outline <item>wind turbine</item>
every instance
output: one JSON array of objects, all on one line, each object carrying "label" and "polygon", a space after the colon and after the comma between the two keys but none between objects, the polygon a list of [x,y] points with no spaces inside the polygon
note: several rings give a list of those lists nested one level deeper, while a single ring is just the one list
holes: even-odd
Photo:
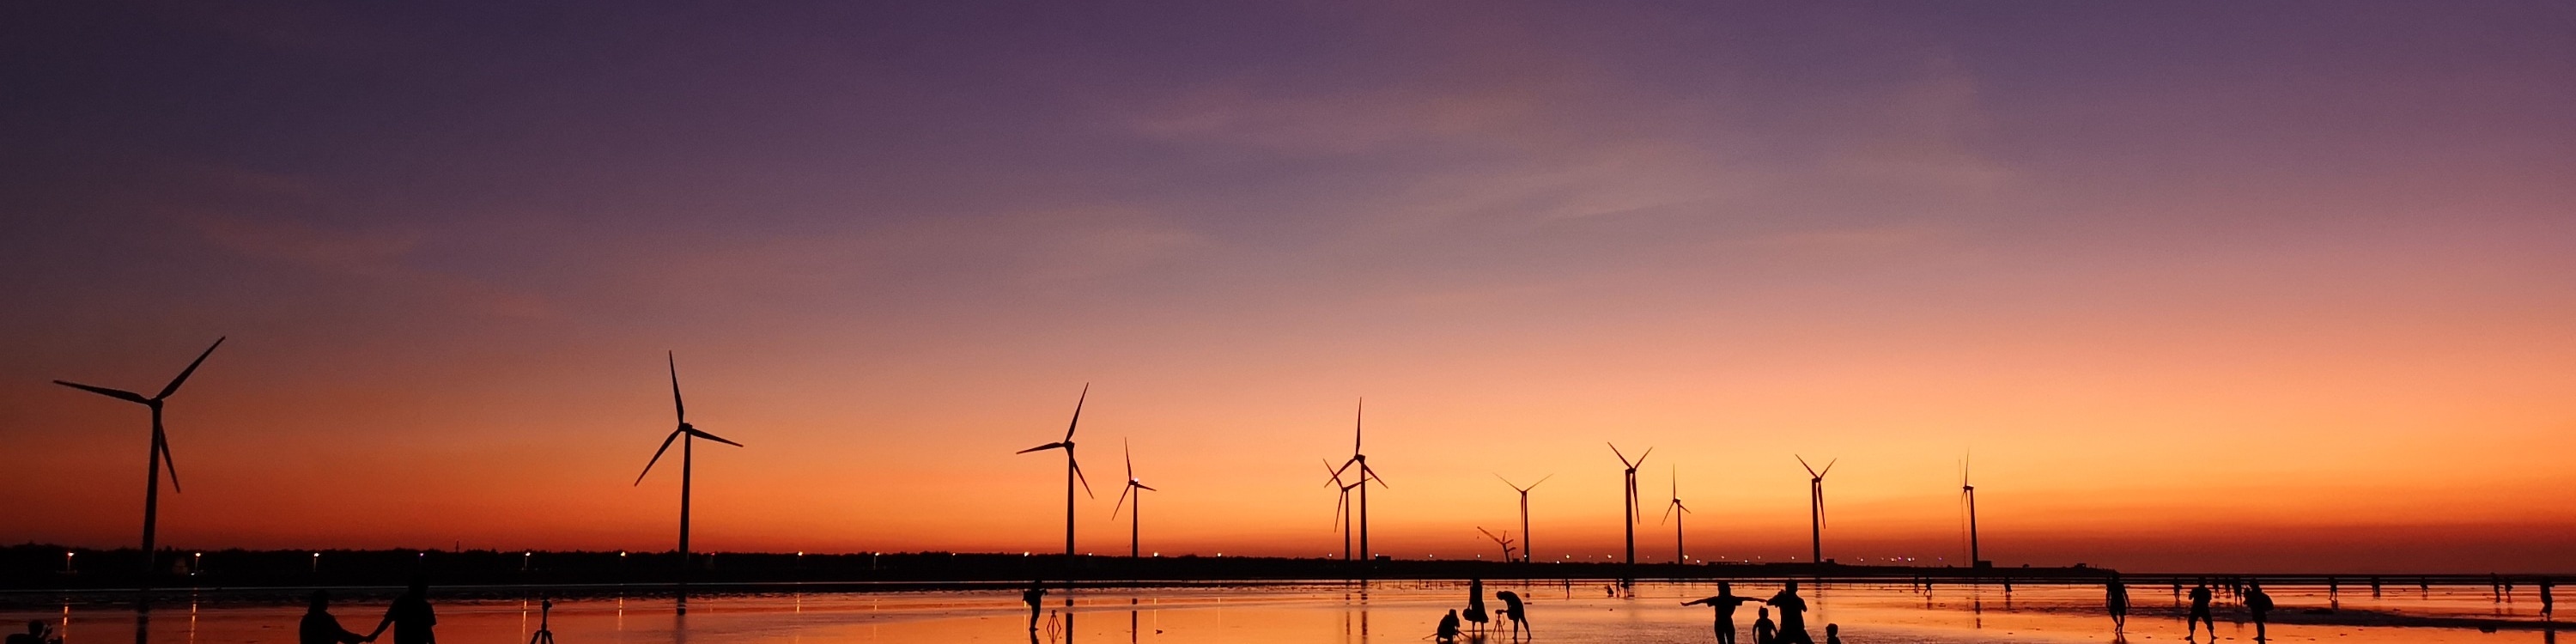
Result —
[{"label": "wind turbine", "polygon": [[1831,460],[1823,471],[1819,471],[1804,461],[1802,456],[1797,456],[1800,463],[1811,475],[1811,531],[1812,563],[1821,564],[1825,562],[1821,555],[1821,529],[1825,526],[1823,497],[1824,493],[1823,481],[1838,459]]},{"label": "wind turbine", "polygon": [[1519,494],[1522,534],[1522,563],[1530,563],[1533,552],[1530,547],[1529,501],[1528,496],[1529,491],[1551,478],[1552,474],[1546,476],[1529,486],[1524,487],[1513,484],[1507,479],[1496,473],[1497,478],[1501,480],[1514,489]]},{"label": "wind turbine", "polygon": [[1055,449],[1063,449],[1067,463],[1065,549],[1068,567],[1074,555],[1075,521],[1073,492],[1078,481],[1086,496],[1090,496],[1091,492],[1076,460],[1073,436],[1078,427],[1079,417],[1084,403],[1087,399],[1087,382],[1081,393],[1064,438],[1059,441],[1019,451],[1019,454]]},{"label": "wind turbine", "polygon": [[1479,526],[1476,529],[1490,540],[1494,541],[1503,552],[1503,561],[1508,562],[1513,560],[1512,555],[1514,551],[1513,543],[1508,530],[1498,535]]},{"label": "wind turbine", "polygon": [[1631,463],[1616,447],[1614,443],[1609,446],[1623,463],[1625,478],[1623,512],[1627,563],[1633,567],[1635,561],[1634,538],[1634,526],[1642,520],[1641,511],[1639,507],[1636,471],[1651,453],[1652,446]]},{"label": "wind turbine", "polygon": [[1359,491],[1358,516],[1358,541],[1360,553],[1364,560],[1374,560],[1373,552],[1369,548],[1369,519],[1366,484],[1374,479],[1382,488],[1388,485],[1367,465],[1365,456],[1361,451],[1361,445],[1364,411],[1364,398],[1355,413],[1354,448],[1353,456],[1335,471],[1336,476],[1354,467],[1358,469],[1355,484]]},{"label": "wind turbine", "polygon": [[1126,455],[1127,482],[1122,490],[1118,505],[1113,506],[1113,520],[1132,492],[1136,500],[1137,510],[1130,512],[1131,522],[1131,559],[1139,556],[1142,491],[1159,491],[1145,485],[1135,476],[1132,463],[1132,452],[1127,450],[1127,446],[1122,439],[1122,453]]},{"label": "wind turbine", "polygon": [[145,586],[149,587],[151,574],[157,572],[157,553],[155,549],[159,475],[165,467],[169,472],[174,493],[180,492],[179,480],[169,451],[163,424],[164,403],[225,339],[220,338],[154,396],[148,397],[126,391],[57,380],[56,384],[143,405],[150,409],[151,417],[151,442],[147,468],[147,481],[141,547],[144,554]]},{"label": "wind turbine", "polygon": [[685,420],[685,408],[676,376],[675,354],[666,353],[672,383],[677,427],[666,438],[633,485],[638,485],[668,449],[674,441],[680,441],[683,447],[678,550],[682,561],[676,600],[676,612],[685,613],[687,573],[692,566],[689,544],[694,441],[701,438],[738,447],[742,445],[696,428]]},{"label": "wind turbine", "polygon": [[1975,495],[1975,487],[1969,483],[1969,458],[1962,458],[1962,498],[1966,511],[1969,544],[1971,549],[1970,568],[1976,568],[1984,565],[1980,555],[1977,529]]},{"label": "wind turbine", "polygon": [[1331,480],[1326,484],[1336,487],[1339,492],[1336,509],[1336,522],[1333,527],[1343,536],[1344,559],[1348,561],[1352,558],[1351,537],[1351,506],[1350,501],[1351,491],[1364,484],[1343,482],[1338,471],[1326,460],[1321,463]]},{"label": "wind turbine", "polygon": [[1667,507],[1666,520],[1675,526],[1676,534],[1676,564],[1687,563],[1686,551],[1684,547],[1683,536],[1682,514],[1691,512],[1678,497],[1678,475],[1676,466],[1673,471],[1672,486],[1672,497]]}]

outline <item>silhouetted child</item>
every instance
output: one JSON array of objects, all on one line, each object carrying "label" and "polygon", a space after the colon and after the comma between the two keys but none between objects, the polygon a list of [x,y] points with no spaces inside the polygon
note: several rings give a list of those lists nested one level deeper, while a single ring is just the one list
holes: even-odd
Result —
[{"label": "silhouetted child", "polygon": [[1707,605],[1713,609],[1713,629],[1719,644],[1736,644],[1736,628],[1731,621],[1740,604],[1759,602],[1757,598],[1738,596],[1732,593],[1730,583],[1723,582],[1719,583],[1719,594],[1685,603],[1681,605]]},{"label": "silhouetted child", "polygon": [[1033,581],[1030,587],[1023,592],[1023,600],[1029,607],[1028,631],[1036,631],[1044,597],[1046,593],[1041,581]]},{"label": "silhouetted child", "polygon": [[323,590],[317,590],[310,596],[308,612],[303,616],[299,626],[299,644],[356,644],[372,641],[373,638],[347,631],[334,616],[328,612],[329,593]]},{"label": "silhouetted child", "polygon": [[1496,597],[1505,604],[1501,615],[1511,622],[1516,633],[1527,627],[1526,609],[1522,599],[1515,593],[1509,590],[1496,592]]},{"label": "silhouetted child", "polygon": [[1769,607],[1758,608],[1757,619],[1753,625],[1754,644],[1776,644],[1778,639],[1778,627],[1771,621]]},{"label": "silhouetted child", "polygon": [[2272,600],[2262,589],[2258,581],[2250,583],[2247,587],[2244,603],[2257,627],[2256,641],[2267,641],[2266,616],[2274,606]]},{"label": "silhouetted child", "polygon": [[6,644],[61,644],[61,639],[57,637],[48,637],[46,624],[39,620],[29,620],[27,633],[11,634],[6,639]]},{"label": "silhouetted child", "polygon": [[1826,644],[1842,644],[1838,634],[1838,624],[1828,623],[1825,628],[1827,636]]},{"label": "silhouetted child", "polygon": [[394,631],[394,644],[435,644],[434,628],[436,619],[433,609],[426,599],[427,585],[424,577],[415,576],[405,593],[396,598],[377,628],[365,638],[369,640],[377,639],[389,626]]},{"label": "silhouetted child", "polygon": [[1452,609],[1439,621],[1435,635],[1436,642],[1455,642],[1460,634],[1460,618],[1457,610]]},{"label": "silhouetted child", "polygon": [[2549,578],[2542,578],[2539,583],[2539,596],[2542,603],[2541,613],[2545,620],[2554,619],[2554,598],[2553,594],[2554,580]]}]

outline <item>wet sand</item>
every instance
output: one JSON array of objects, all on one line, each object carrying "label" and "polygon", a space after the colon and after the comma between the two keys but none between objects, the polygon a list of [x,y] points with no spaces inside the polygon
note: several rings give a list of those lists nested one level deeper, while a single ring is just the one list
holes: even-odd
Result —
[{"label": "wet sand", "polygon": [[[598,595],[557,599],[551,628],[559,643],[934,642],[1391,643],[1426,641],[1443,611],[1464,606],[1464,582],[1431,581],[1081,590],[1068,613],[1061,594],[1049,595],[1039,633],[1025,630],[1027,612],[1016,592],[992,589],[874,593],[773,593],[693,596],[686,616],[675,614],[670,597]],[[1929,590],[1898,584],[1835,584],[1805,589],[1813,635],[1822,642],[1824,623],[1840,623],[1846,642],[2114,642],[2098,586],[2018,587],[2009,595],[1996,586],[1936,585]],[[2536,597],[2496,603],[2483,587],[2385,593],[2380,599],[2345,591],[2336,611],[2321,587],[2270,588],[2279,605],[2270,634],[2276,642],[2555,643],[2555,632],[2539,628]],[[1487,582],[1487,591],[1513,590],[1529,598],[1533,629],[1522,642],[1712,642],[1710,609],[1678,603],[1714,593],[1714,583],[1639,584],[1632,598],[1607,598],[1601,581],[1541,582]],[[165,603],[150,613],[145,641],[196,644],[292,641],[303,607],[280,594],[211,594]],[[444,643],[527,642],[538,627],[536,597],[494,599],[509,589],[479,589],[473,599],[434,596]],[[138,621],[131,606],[90,598],[51,605],[20,594],[0,614],[0,625],[39,619],[64,629],[68,642],[134,642]],[[2161,588],[2134,586],[2127,641],[2182,641],[2181,603]],[[348,629],[371,631],[387,602],[368,597],[335,604],[334,612]],[[2220,640],[2251,643],[2255,629],[2232,603],[2221,601]],[[1737,594],[1769,596],[1776,583],[1738,583]],[[1737,615],[1737,626],[1749,629],[1755,611],[1749,605]]]}]

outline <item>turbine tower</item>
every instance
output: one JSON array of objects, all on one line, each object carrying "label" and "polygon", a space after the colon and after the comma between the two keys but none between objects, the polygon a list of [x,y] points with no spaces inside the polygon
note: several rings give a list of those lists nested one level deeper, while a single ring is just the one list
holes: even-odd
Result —
[{"label": "turbine tower", "polygon": [[1529,491],[1551,478],[1552,474],[1546,476],[1529,486],[1525,487],[1515,485],[1508,479],[1496,474],[1496,476],[1517,492],[1519,496],[1522,536],[1522,563],[1530,563],[1533,552],[1530,547],[1529,500]]},{"label": "turbine tower", "polygon": [[1637,483],[1637,470],[1651,454],[1652,446],[1632,463],[1612,443],[1610,447],[1623,463],[1625,480],[1623,503],[1623,527],[1625,534],[1626,561],[1631,567],[1635,564],[1634,529],[1636,524],[1642,520],[1642,513],[1639,506]]},{"label": "turbine tower", "polygon": [[1342,473],[1357,467],[1356,480],[1353,484],[1357,486],[1359,492],[1358,511],[1358,543],[1359,553],[1363,560],[1374,560],[1374,554],[1369,547],[1369,520],[1367,482],[1375,481],[1382,487],[1388,487],[1366,462],[1366,457],[1361,450],[1363,432],[1364,402],[1362,398],[1355,413],[1354,446],[1353,456],[1335,471],[1336,479]]},{"label": "turbine tower", "polygon": [[1343,552],[1345,561],[1352,560],[1351,507],[1350,499],[1352,490],[1363,485],[1359,483],[1344,483],[1339,473],[1328,461],[1322,461],[1322,465],[1330,480],[1327,484],[1336,487],[1339,492],[1335,513],[1336,515],[1334,528],[1342,537]]},{"label": "turbine tower", "polygon": [[687,596],[686,589],[688,572],[692,566],[689,540],[694,441],[701,438],[738,447],[743,445],[697,429],[685,420],[685,408],[676,376],[675,354],[666,353],[673,390],[677,426],[666,438],[634,483],[638,485],[675,441],[681,441],[683,449],[678,548],[681,564],[675,607],[676,612],[685,613]]},{"label": "turbine tower", "polygon": [[1073,436],[1078,427],[1080,413],[1087,398],[1087,382],[1077,400],[1077,405],[1064,437],[1059,441],[1019,451],[1020,455],[1045,450],[1060,449],[1064,451],[1067,465],[1065,539],[1065,552],[1069,571],[1075,554],[1075,498],[1073,494],[1078,481],[1083,492],[1088,496],[1091,492],[1076,460]]},{"label": "turbine tower", "polygon": [[1124,506],[1130,493],[1134,494],[1137,509],[1130,512],[1131,524],[1131,558],[1138,558],[1140,550],[1141,501],[1143,491],[1159,491],[1154,488],[1144,485],[1135,475],[1132,462],[1132,452],[1127,449],[1127,445],[1122,439],[1122,452],[1126,458],[1127,480],[1118,503],[1113,508],[1112,520],[1117,516],[1120,508]]},{"label": "turbine tower", "polygon": [[1682,514],[1691,512],[1678,497],[1678,478],[1676,465],[1673,472],[1672,485],[1672,497],[1669,503],[1665,514],[1666,520],[1674,526],[1676,531],[1676,564],[1682,564],[1687,563],[1686,551],[1684,547]]},{"label": "turbine tower", "polygon": [[1824,470],[1819,471],[1804,461],[1802,456],[1797,456],[1798,460],[1811,476],[1811,563],[1820,565],[1825,562],[1821,555],[1821,531],[1825,524],[1824,513],[1824,492],[1823,481],[1838,459],[1830,461]]},{"label": "turbine tower", "polygon": [[1969,459],[1962,458],[1962,478],[1961,495],[1966,512],[1969,546],[1971,551],[1970,568],[1985,567],[1979,547],[1975,497],[1975,488],[1969,481]]},{"label": "turbine tower", "polygon": [[144,555],[144,570],[143,587],[149,590],[152,574],[159,572],[157,565],[156,536],[159,475],[165,468],[169,471],[174,493],[180,492],[179,479],[169,450],[163,423],[164,403],[225,339],[221,337],[155,395],[148,398],[132,392],[57,380],[56,384],[146,406],[151,412],[151,441],[147,464],[147,487],[141,538],[141,549]]}]

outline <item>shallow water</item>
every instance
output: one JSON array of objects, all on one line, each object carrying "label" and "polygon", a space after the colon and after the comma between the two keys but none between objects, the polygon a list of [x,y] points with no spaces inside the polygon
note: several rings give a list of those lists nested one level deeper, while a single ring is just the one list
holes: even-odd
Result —
[{"label": "shallow water", "polygon": [[[1016,591],[696,595],[686,616],[676,615],[670,597],[581,597],[555,601],[550,631],[561,643],[720,644],[735,642],[915,642],[1398,643],[1425,641],[1446,609],[1464,607],[1464,582],[1321,583],[1201,588],[1092,589],[1076,592],[1069,613],[1060,594],[1050,594],[1036,634],[1026,629],[1027,612]],[[1940,585],[1926,590],[1899,583],[1807,585],[1802,592],[1814,609],[1808,619],[1821,643],[1824,623],[1840,624],[1845,642],[2116,642],[2099,586],[2052,587]],[[2270,588],[2278,604],[2270,639],[2278,642],[2556,643],[2555,631],[2537,628],[2539,603],[2533,596],[2500,603],[2484,588],[2395,589],[2373,599],[2366,588],[2331,598],[2323,587]],[[1679,603],[1714,593],[1714,583],[1638,584],[1632,598],[1607,598],[1603,582],[1486,583],[1488,593],[1510,589],[1530,599],[1532,631],[1518,641],[1574,644],[1713,641],[1710,609]],[[60,629],[69,643],[135,641],[139,624],[148,635],[143,641],[200,644],[293,641],[303,606],[249,602],[211,594],[164,604],[139,621],[133,609],[107,602],[73,602],[33,609],[36,598],[18,597],[0,613],[0,625],[39,619]],[[439,599],[434,592],[444,642],[529,642],[541,620],[535,600]],[[2181,600],[2162,587],[2135,586],[2126,641],[2182,641]],[[379,598],[338,603],[333,610],[351,630],[371,631],[387,602]],[[2232,603],[2222,599],[2218,627],[2221,640],[2252,642],[2256,629]],[[1737,583],[1737,594],[1769,596],[1777,583]],[[1737,626],[1749,629],[1756,612],[1749,605],[1736,616]],[[2435,622],[2437,626],[2392,626],[2391,622]]]}]

